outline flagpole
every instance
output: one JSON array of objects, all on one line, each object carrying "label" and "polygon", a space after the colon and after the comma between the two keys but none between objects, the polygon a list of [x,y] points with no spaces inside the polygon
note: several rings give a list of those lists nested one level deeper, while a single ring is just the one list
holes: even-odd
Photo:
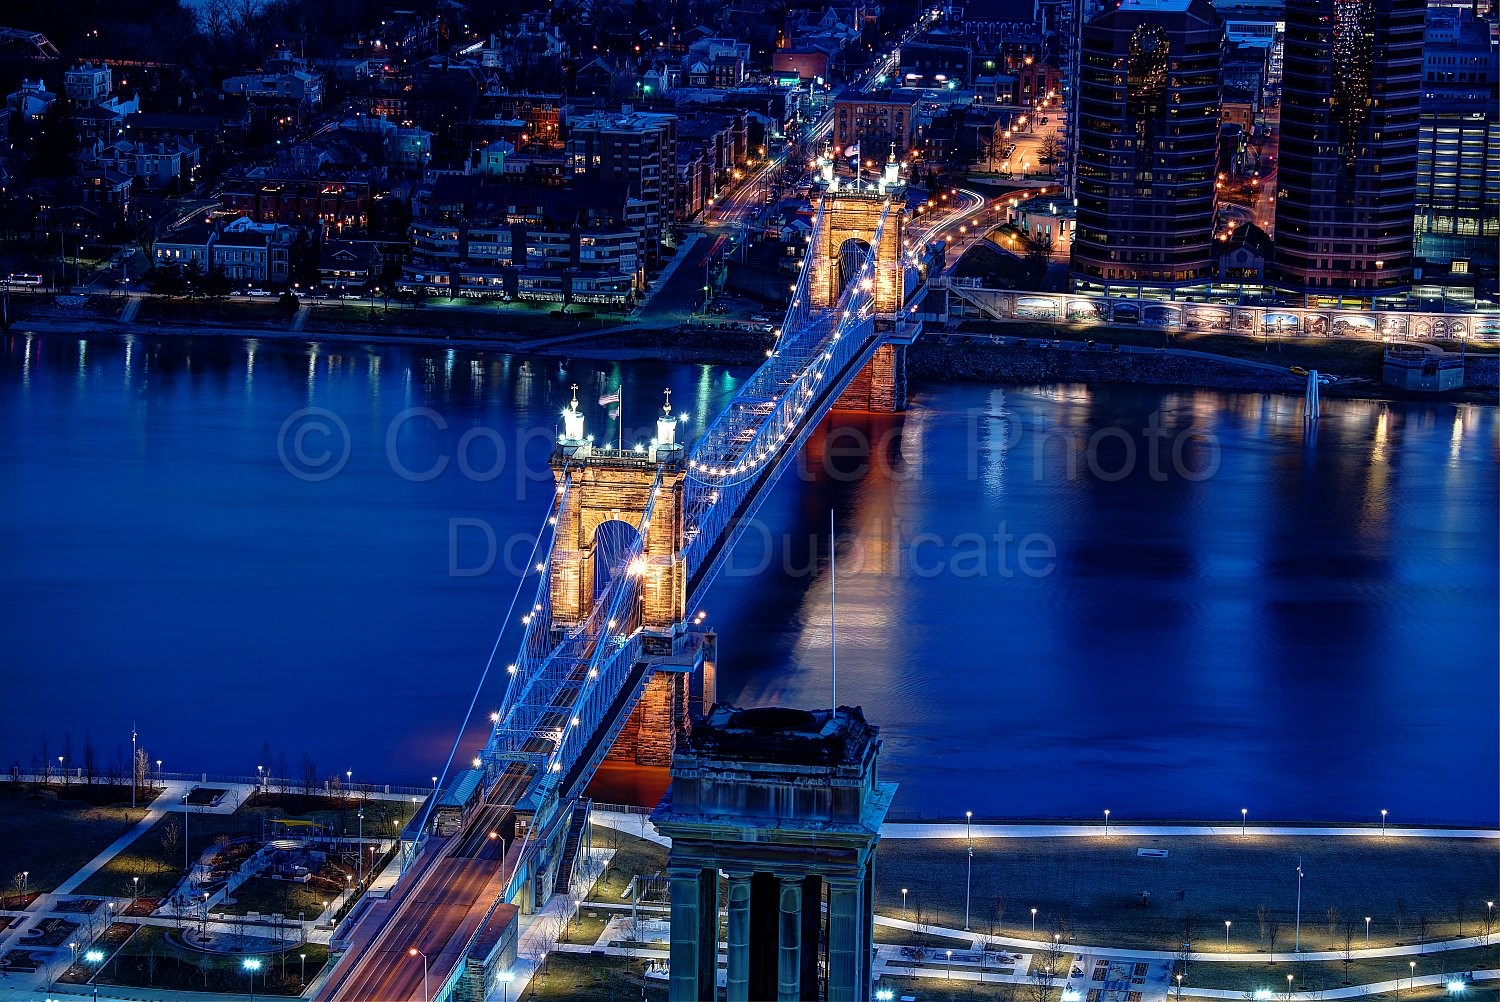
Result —
[{"label": "flagpole", "polygon": [[623,379],[622,377],[618,392],[619,398],[618,407],[617,430],[617,450],[623,453]]},{"label": "flagpole", "polygon": [[836,684],[836,538],[834,524],[834,510],[830,508],[830,561],[831,607],[830,639],[831,655],[831,686],[832,710],[835,717],[837,709]]}]

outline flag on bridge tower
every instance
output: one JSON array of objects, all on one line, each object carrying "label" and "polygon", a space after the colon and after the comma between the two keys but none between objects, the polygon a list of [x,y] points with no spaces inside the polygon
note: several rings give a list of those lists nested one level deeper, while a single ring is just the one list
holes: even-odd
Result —
[{"label": "flag on bridge tower", "polygon": [[600,406],[606,406],[619,403],[621,399],[620,392],[618,388],[615,392],[603,394],[599,397],[598,402]]}]

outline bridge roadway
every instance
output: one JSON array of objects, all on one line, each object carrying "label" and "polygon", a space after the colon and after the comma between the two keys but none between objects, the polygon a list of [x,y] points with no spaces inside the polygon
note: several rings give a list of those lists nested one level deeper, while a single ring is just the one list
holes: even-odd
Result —
[{"label": "bridge roadway", "polygon": [[429,985],[461,965],[465,948],[492,905],[504,892],[504,879],[513,873],[523,847],[518,840],[504,838],[513,831],[513,804],[531,783],[531,770],[516,766],[495,785],[486,801],[455,836],[434,836],[427,851],[419,854],[412,868],[395,886],[392,899],[371,902],[349,935],[348,956],[315,996],[321,1002],[412,1002],[424,998],[423,958],[409,956],[408,949],[417,948],[428,957]]}]

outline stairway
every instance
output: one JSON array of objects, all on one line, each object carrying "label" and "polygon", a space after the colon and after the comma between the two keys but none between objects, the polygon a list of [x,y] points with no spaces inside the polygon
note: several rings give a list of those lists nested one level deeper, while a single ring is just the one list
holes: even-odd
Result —
[{"label": "stairway", "polygon": [[592,801],[585,799],[581,799],[575,803],[568,830],[555,884],[554,890],[566,893],[570,887],[576,863],[579,855],[584,831]]}]

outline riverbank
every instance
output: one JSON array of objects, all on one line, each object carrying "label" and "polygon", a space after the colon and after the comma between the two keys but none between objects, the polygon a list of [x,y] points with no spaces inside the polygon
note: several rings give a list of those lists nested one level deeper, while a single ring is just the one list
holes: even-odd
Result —
[{"label": "riverbank", "polygon": [[[1496,404],[1500,380],[1500,353],[1490,350],[1472,351],[1465,358],[1466,386],[1439,394],[1404,391],[1378,382],[1381,344],[1347,339],[1262,343],[1225,335],[1180,336],[1165,348],[1162,332],[1133,329],[1098,331],[1096,340],[1057,340],[1058,347],[1044,347],[1050,328],[1027,324],[966,325],[961,333],[929,333],[906,351],[909,378],[1022,385],[1068,382],[1113,383],[1255,392],[1303,393],[1306,378],[1292,372],[1290,367],[1318,368],[1340,378],[1322,389],[1327,397]],[[411,328],[381,329],[351,323],[334,329],[311,325],[304,329],[125,323],[95,315],[40,316],[16,322],[8,333],[219,336],[245,338],[442,346],[550,357],[587,357],[605,360],[739,366],[759,365],[774,339],[738,330],[694,330],[686,334],[678,327],[621,325],[542,336],[542,326],[504,338],[461,334],[448,325],[424,337]]]}]

